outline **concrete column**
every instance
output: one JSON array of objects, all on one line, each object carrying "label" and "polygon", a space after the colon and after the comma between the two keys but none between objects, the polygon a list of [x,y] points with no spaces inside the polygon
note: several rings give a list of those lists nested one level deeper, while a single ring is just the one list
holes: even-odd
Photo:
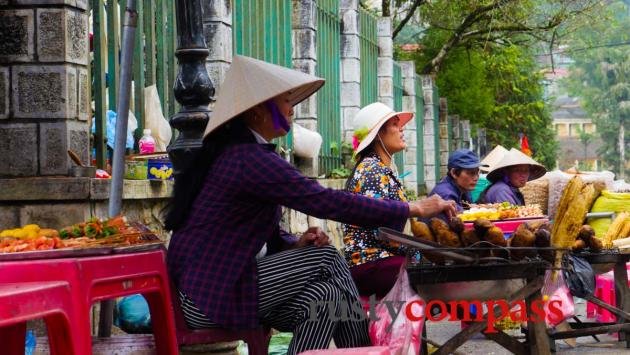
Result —
[{"label": "concrete column", "polygon": [[472,144],[471,134],[470,121],[468,120],[462,120],[461,123],[461,148],[469,149],[473,149]]},{"label": "concrete column", "polygon": [[452,130],[452,137],[451,146],[450,148],[452,152],[461,148],[461,135],[459,115],[450,115],[449,120],[451,124]]},{"label": "concrete column", "polygon": [[351,142],[354,128],[353,123],[354,118],[360,109],[361,102],[360,85],[361,87],[360,50],[359,25],[358,0],[341,0],[342,29],[341,40],[341,97],[342,119],[342,133],[343,141]]},{"label": "concrete column", "polygon": [[206,59],[206,68],[210,78],[215,88],[215,96],[219,91],[226,73],[232,61],[233,46],[232,35],[232,8],[230,0],[206,0],[202,2],[204,36],[210,53]]},{"label": "concrete column", "polygon": [[440,123],[440,133],[439,131],[440,139],[440,173],[441,175],[438,179],[446,175],[447,171],[447,165],[449,152],[448,139],[448,106],[446,98],[441,97],[439,109],[440,109],[439,117]]},{"label": "concrete column", "polygon": [[68,149],[75,151],[84,162],[89,162],[89,148],[88,117],[90,113],[88,65],[89,63],[87,1],[71,1],[21,0],[12,2],[20,6],[9,5],[7,1],[0,2],[3,6],[0,12],[0,150],[2,154],[0,161],[0,177],[11,177],[47,175],[67,175],[72,164],[67,154]]},{"label": "concrete column", "polygon": [[[316,44],[317,34],[317,15],[316,0],[293,0],[292,28],[293,68],[309,74],[316,75],[317,55],[317,48]],[[318,131],[317,116],[317,94],[314,94],[295,107],[295,121],[304,127],[313,131]],[[301,171],[307,176],[314,177],[318,175],[318,159],[299,159],[295,163]]]},{"label": "concrete column", "polygon": [[392,24],[390,17],[380,17],[377,21],[377,38],[379,51],[377,72],[378,82],[378,100],[392,108],[394,107],[393,67],[393,55]]},{"label": "concrete column", "polygon": [[436,175],[435,166],[436,162],[435,155],[435,150],[440,148],[435,146],[435,134],[440,133],[435,131],[434,127],[435,115],[435,104],[433,99],[434,85],[434,80],[432,76],[428,75],[422,75],[422,86],[424,98],[424,163],[425,181],[428,192],[436,185]]},{"label": "concrete column", "polygon": [[415,79],[416,81],[415,62],[411,61],[399,61],[401,67],[403,83],[403,111],[414,112],[414,117],[405,127],[404,133],[407,146],[405,153],[405,171],[411,171],[411,174],[404,179],[407,189],[414,190],[417,195],[418,183],[418,169],[423,169],[417,165],[417,123],[416,119],[425,119],[422,117],[416,117],[415,114],[417,113],[416,100]]}]

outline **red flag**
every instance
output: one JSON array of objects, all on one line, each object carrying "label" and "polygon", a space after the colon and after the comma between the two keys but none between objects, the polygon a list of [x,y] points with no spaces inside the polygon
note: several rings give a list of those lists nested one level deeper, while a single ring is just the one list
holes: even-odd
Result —
[{"label": "red flag", "polygon": [[525,154],[529,156],[532,156],[532,152],[529,147],[527,136],[524,133],[521,140],[521,151]]}]

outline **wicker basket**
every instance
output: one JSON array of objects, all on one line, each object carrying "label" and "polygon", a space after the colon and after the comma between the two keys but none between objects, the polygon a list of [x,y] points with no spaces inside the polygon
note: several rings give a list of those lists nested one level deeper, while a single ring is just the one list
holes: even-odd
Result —
[{"label": "wicker basket", "polygon": [[549,187],[549,181],[546,179],[539,179],[532,181],[528,182],[525,187],[521,188],[520,190],[524,196],[526,204],[538,204],[546,216],[548,211]]}]

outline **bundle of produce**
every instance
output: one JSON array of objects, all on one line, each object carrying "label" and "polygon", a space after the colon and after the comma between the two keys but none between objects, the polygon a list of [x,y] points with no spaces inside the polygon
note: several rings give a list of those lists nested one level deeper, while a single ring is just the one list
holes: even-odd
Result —
[{"label": "bundle of produce", "polygon": [[630,248],[630,226],[630,216],[627,212],[623,212],[618,214],[611,224],[609,228],[606,233],[602,239],[603,243],[606,248],[616,247],[621,249],[625,249]]},{"label": "bundle of produce", "polygon": [[[584,220],[591,206],[602,190],[604,186],[598,183],[584,183],[582,179],[576,176],[570,180],[566,187],[560,200],[551,233],[551,245],[556,248],[572,248],[583,225]],[[561,253],[556,255],[555,266],[559,268],[561,263]]]}]

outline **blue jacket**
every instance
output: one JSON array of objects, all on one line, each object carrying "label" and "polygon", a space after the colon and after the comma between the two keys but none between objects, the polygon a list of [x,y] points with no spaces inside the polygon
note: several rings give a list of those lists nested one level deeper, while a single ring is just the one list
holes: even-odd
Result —
[{"label": "blue jacket", "polygon": [[[462,201],[471,202],[472,200],[469,192],[461,190],[456,184],[453,178],[449,176],[446,176],[433,188],[429,195],[430,196],[437,194],[445,200],[451,200],[456,202],[458,212],[463,210]],[[438,215],[438,217],[446,221],[447,220],[446,215],[442,214]]]},{"label": "blue jacket", "polygon": [[497,203],[508,202],[513,205],[525,206],[524,197],[518,188],[515,187],[510,184],[503,181],[499,180],[486,189],[481,195],[479,199],[479,203]]}]

